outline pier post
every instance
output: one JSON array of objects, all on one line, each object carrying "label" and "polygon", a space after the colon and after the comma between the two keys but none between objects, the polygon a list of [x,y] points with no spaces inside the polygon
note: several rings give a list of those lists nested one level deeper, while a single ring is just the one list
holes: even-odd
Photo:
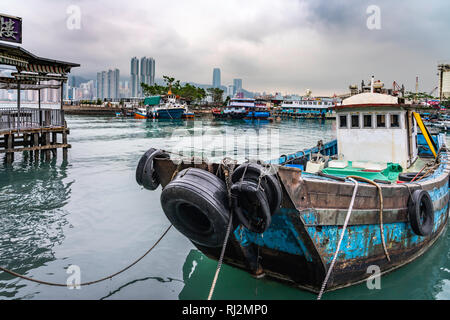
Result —
[{"label": "pier post", "polygon": [[[62,134],[62,142],[63,144],[67,144],[67,134],[66,127],[65,127]],[[67,161],[68,155],[68,151],[66,147],[64,147],[63,150],[63,161]]]},{"label": "pier post", "polygon": [[6,161],[9,165],[10,164],[13,162],[14,158],[14,152],[8,152],[8,150],[12,150],[13,148],[13,141],[14,137],[13,134],[7,134],[9,135],[5,135],[6,149],[7,147],[6,156]]},{"label": "pier post", "polygon": [[[34,133],[33,136],[33,145],[34,147],[38,147],[39,145],[39,135],[38,133]],[[37,163],[39,160],[39,150],[35,150],[34,153],[34,159]]]}]

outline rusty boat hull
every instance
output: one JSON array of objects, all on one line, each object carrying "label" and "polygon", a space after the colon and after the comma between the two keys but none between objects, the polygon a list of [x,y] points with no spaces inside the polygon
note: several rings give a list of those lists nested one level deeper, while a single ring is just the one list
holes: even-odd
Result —
[{"label": "rusty boat hull", "polygon": [[[273,215],[270,227],[262,234],[252,233],[240,225],[235,225],[226,247],[224,263],[243,269],[254,275],[263,272],[266,276],[312,292],[318,292],[332,261],[343,226],[354,188],[354,183],[334,180],[328,177],[305,173],[296,168],[279,166],[277,173],[283,189],[283,198],[280,209]],[[433,174],[417,182],[397,184],[380,184],[383,200],[383,229],[389,260],[382,246],[380,222],[379,195],[376,186],[360,182],[352,211],[339,253],[330,278],[327,284],[326,291],[338,289],[365,281],[373,274],[367,271],[370,266],[376,265],[383,274],[394,270],[414,260],[426,252],[445,230],[448,218],[449,192],[449,170],[447,162],[448,153],[444,151],[439,154],[440,164]],[[432,233],[427,236],[418,236],[414,232],[409,221],[407,204],[412,192],[421,189],[427,191],[433,201],[434,223]],[[155,159],[155,168],[163,188],[171,181],[175,172],[190,167],[197,167],[217,174],[220,165],[206,163],[177,165],[169,159]],[[218,260],[222,248],[206,247],[192,242],[200,251],[209,257]],[[328,155],[333,155],[337,149],[333,142],[324,146]],[[442,135],[439,139],[443,142]]]}]

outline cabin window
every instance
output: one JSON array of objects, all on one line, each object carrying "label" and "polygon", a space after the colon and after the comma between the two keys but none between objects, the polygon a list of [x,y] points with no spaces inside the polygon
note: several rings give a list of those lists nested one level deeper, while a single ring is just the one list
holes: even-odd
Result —
[{"label": "cabin window", "polygon": [[385,128],[386,126],[386,115],[382,114],[378,114],[376,117],[377,121],[376,120],[377,126],[377,128]]},{"label": "cabin window", "polygon": [[372,128],[372,115],[370,114],[366,114],[364,115],[363,116],[363,127],[366,128]]},{"label": "cabin window", "polygon": [[399,128],[400,126],[400,122],[399,118],[400,118],[398,114],[391,114],[390,117],[390,127],[393,128]]},{"label": "cabin window", "polygon": [[359,128],[359,115],[351,115],[351,128]]},{"label": "cabin window", "polygon": [[339,118],[339,128],[347,128],[347,116],[345,115],[340,115]]}]

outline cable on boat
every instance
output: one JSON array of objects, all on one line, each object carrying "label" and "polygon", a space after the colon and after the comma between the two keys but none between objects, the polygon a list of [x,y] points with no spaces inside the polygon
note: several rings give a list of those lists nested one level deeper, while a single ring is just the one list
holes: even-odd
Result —
[{"label": "cable on boat", "polygon": [[230,213],[230,219],[228,224],[226,233],[224,241],[216,270],[215,275],[212,282],[207,300],[211,300],[221,268],[224,256],[232,225],[233,215],[233,211],[231,189],[231,177],[234,169],[235,163],[232,163],[231,159],[225,158],[221,162],[222,168],[224,173],[228,196],[228,201]]},{"label": "cable on boat", "polygon": [[335,252],[334,256],[321,287],[320,291],[317,297],[317,300],[320,300],[326,287],[328,281],[333,269],[335,262],[336,262],[338,253],[339,253],[341,244],[346,230],[349,219],[351,215],[354,202],[358,188],[358,182],[354,179],[351,176],[347,178],[355,184],[352,197],[344,223],[340,238]]},{"label": "cable on boat", "polygon": [[390,262],[390,257],[386,247],[385,239],[384,235],[383,218],[383,201],[382,190],[379,184],[369,179],[357,176],[348,176],[348,178],[353,178],[362,181],[366,182],[375,186],[378,190],[380,206],[380,231],[384,252],[388,261]]},{"label": "cable on boat", "polygon": [[127,270],[133,266],[141,260],[155,248],[157,244],[161,241],[171,228],[172,226],[171,224],[160,237],[153,245],[150,249],[149,249],[140,257],[132,263],[126,267],[119,271],[110,275],[97,280],[79,284],[67,284],[69,283],[64,284],[52,282],[44,281],[28,277],[24,275],[19,274],[6,268],[0,267],[0,270],[4,272],[19,278],[33,282],[37,283],[51,286],[66,287],[71,287],[86,286],[98,283],[112,278],[122,273]]}]

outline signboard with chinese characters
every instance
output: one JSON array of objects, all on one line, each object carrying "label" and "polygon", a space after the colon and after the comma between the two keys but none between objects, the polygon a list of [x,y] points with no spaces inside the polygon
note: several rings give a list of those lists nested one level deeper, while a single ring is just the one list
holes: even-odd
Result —
[{"label": "signboard with chinese characters", "polygon": [[0,14],[0,40],[3,41],[13,42],[18,43],[22,43],[22,19],[18,17],[14,17],[6,15]]}]

